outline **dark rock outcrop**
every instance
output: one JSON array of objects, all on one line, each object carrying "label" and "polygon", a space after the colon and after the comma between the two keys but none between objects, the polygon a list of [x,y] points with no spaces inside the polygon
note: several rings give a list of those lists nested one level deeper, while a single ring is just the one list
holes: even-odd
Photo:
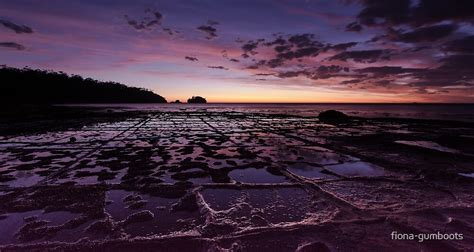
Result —
[{"label": "dark rock outcrop", "polygon": [[207,103],[207,100],[204,98],[200,96],[193,96],[193,97],[188,99],[187,102],[188,103]]},{"label": "dark rock outcrop", "polygon": [[346,123],[350,122],[350,117],[343,113],[339,111],[333,110],[328,110],[320,113],[318,117],[321,122],[331,124],[335,124]]}]

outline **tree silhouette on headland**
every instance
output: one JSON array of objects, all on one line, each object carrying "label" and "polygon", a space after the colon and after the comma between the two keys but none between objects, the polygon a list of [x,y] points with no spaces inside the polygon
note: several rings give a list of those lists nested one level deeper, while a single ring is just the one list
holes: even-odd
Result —
[{"label": "tree silhouette on headland", "polygon": [[193,97],[188,99],[187,102],[188,103],[207,103],[206,99],[202,97],[198,96],[193,96]]},{"label": "tree silhouette on headland", "polygon": [[0,98],[1,102],[31,104],[39,103],[46,104],[71,103],[166,103],[165,98],[146,89],[134,87],[129,87],[123,84],[112,82],[104,82],[88,78],[84,78],[78,75],[69,75],[63,72],[58,72],[26,68],[20,69],[3,66],[0,69]]}]

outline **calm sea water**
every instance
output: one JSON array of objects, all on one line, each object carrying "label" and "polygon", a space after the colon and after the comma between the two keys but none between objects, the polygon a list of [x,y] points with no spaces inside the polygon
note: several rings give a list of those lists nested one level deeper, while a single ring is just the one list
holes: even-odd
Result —
[{"label": "calm sea water", "polygon": [[258,103],[244,103],[240,104],[234,103],[209,103],[207,104],[95,104],[67,105],[70,106],[76,106],[95,107],[119,110],[163,111],[204,111],[221,112],[225,111],[246,112],[251,112],[277,114],[284,114],[308,116],[316,116],[322,111],[332,109],[338,110],[350,115],[364,117],[388,117],[407,118],[430,119],[438,119],[464,121],[474,121],[474,104],[326,104],[296,104]]}]

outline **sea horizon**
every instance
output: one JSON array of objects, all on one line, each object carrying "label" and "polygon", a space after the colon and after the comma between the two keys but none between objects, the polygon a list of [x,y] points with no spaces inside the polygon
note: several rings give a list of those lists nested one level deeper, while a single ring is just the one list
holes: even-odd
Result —
[{"label": "sea horizon", "polygon": [[380,118],[398,118],[421,119],[462,121],[469,122],[474,122],[474,104],[470,103],[210,103],[200,104],[178,103],[96,103],[94,104],[57,104],[57,106],[76,107],[84,107],[125,110],[156,111],[164,111],[168,112],[198,109],[196,110],[204,109],[215,112],[249,112],[269,114],[283,114],[305,116],[316,116],[321,112],[327,110],[338,110],[355,117]]},{"label": "sea horizon", "polygon": [[187,102],[177,103],[172,102],[164,103],[154,102],[146,103],[142,103],[138,102],[136,103],[58,103],[53,105],[105,105],[124,104],[157,104],[161,105],[172,104],[178,105],[183,104],[196,105],[201,106],[199,105],[220,104],[283,104],[306,105],[331,104],[344,104],[363,105],[372,104],[379,105],[377,104],[384,105],[444,105],[474,105],[474,102],[461,102],[457,103],[453,102],[218,102],[196,103],[185,103]]}]

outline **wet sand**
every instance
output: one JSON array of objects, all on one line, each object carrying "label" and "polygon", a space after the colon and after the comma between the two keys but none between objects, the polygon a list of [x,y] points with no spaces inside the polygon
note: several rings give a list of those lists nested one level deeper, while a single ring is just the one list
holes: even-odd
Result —
[{"label": "wet sand", "polygon": [[[315,117],[305,116],[234,112],[194,111],[157,112],[149,111],[118,116],[114,113],[102,114],[101,120],[87,119],[55,130],[14,132],[0,136],[0,251],[76,250],[81,251],[227,251],[374,251],[460,251],[472,249],[474,245],[474,123],[404,119],[373,119],[353,118],[350,123],[336,125],[324,124]],[[462,233],[463,240],[392,240],[392,231],[400,233]]]}]

